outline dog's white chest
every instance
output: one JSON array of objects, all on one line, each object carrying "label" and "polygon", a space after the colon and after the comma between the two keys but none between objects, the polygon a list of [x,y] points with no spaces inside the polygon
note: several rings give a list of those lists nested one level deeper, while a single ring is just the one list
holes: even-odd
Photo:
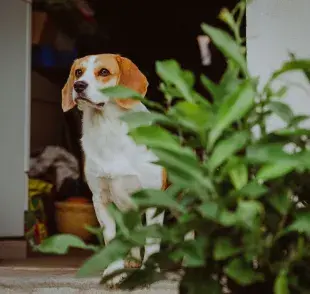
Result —
[{"label": "dog's white chest", "polygon": [[[82,144],[86,156],[87,172],[93,174],[93,176],[111,178],[121,176],[136,175],[140,178],[144,178],[148,173],[153,173],[153,176],[160,173],[160,169],[151,163],[157,159],[152,153],[147,150],[145,146],[138,146],[128,135],[128,129],[127,124],[120,120],[118,116],[110,115],[107,112],[107,115],[87,117],[88,114],[86,113],[83,120],[83,131]],[[157,183],[157,177],[152,179]]]}]

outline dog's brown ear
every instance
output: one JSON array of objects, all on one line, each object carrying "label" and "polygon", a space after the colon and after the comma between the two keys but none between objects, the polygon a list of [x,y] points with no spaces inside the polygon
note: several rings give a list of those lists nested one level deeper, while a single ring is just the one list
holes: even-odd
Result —
[{"label": "dog's brown ear", "polygon": [[74,73],[76,62],[76,60],[71,67],[70,73],[66,83],[62,90],[62,108],[64,112],[66,112],[73,108],[76,104],[73,100],[72,94],[74,79]]},{"label": "dog's brown ear", "polygon": [[[124,86],[133,90],[140,94],[141,96],[145,96],[148,86],[148,82],[146,78],[134,63],[130,59],[119,56],[115,56],[117,61],[120,69],[120,74],[119,85]],[[115,99],[116,103],[121,107],[126,109],[130,109],[136,104],[140,102],[134,99],[129,98],[127,99]]]}]

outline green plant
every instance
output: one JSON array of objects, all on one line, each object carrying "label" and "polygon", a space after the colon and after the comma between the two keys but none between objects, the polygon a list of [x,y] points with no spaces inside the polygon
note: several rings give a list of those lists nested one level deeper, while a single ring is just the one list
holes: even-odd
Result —
[{"label": "green plant", "polygon": [[[156,70],[162,80],[161,89],[168,103],[165,107],[146,100],[128,89],[117,87],[103,90],[106,95],[119,98],[135,97],[156,110],[149,113],[137,113],[125,115],[124,120],[130,125],[130,135],[139,144],[144,144],[159,157],[159,164],[166,168],[171,186],[165,191],[143,190],[132,195],[138,209],[122,214],[112,205],[111,212],[115,218],[119,229],[116,239],[106,246],[88,246],[74,236],[54,236],[35,249],[45,252],[65,253],[70,246],[94,250],[94,254],[80,269],[78,275],[83,276],[102,272],[113,260],[126,256],[132,247],[143,246],[147,237],[161,237],[163,250],[149,259],[144,269],[131,271],[121,288],[132,288],[166,278],[166,273],[173,272],[180,274],[180,293],[198,294],[207,293],[222,293],[224,287],[234,293],[258,293],[262,291],[279,294],[294,293],[310,293],[310,253],[309,249],[310,223],[310,212],[308,206],[308,180],[310,168],[309,131],[299,125],[309,117],[296,115],[281,99],[287,91],[286,87],[275,89],[274,83],[281,74],[299,69],[307,74],[310,68],[310,60],[300,60],[293,58],[272,74],[263,88],[258,87],[258,80],[250,75],[244,55],[245,51],[239,31],[246,4],[242,0],[232,12],[223,9],[219,17],[230,27],[234,37],[219,29],[203,24],[202,28],[227,59],[227,68],[220,82],[216,84],[203,75],[201,81],[212,95],[213,101],[209,102],[194,90],[195,79],[192,73],[181,68],[175,60],[156,62]],[[141,226],[141,215],[148,206],[164,209],[174,220],[163,227],[157,226],[145,227]],[[273,114],[283,119],[284,127],[269,132],[266,127],[266,121]],[[193,230],[197,233],[194,240],[184,240],[184,235]],[[102,245],[101,230],[88,228],[99,237]],[[253,135],[253,128],[259,128],[259,134]],[[160,267],[160,272],[153,270]]]}]

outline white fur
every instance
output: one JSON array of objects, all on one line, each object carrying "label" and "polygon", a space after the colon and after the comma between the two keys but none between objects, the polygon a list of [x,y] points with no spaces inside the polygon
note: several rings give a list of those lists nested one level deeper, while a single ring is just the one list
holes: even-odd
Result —
[{"label": "white fur", "polygon": [[[135,106],[133,110],[123,110],[107,97],[102,95],[99,90],[105,87],[115,86],[116,80],[104,85],[97,80],[93,72],[96,62],[95,57],[90,57],[85,65],[87,71],[78,79],[88,82],[88,86],[86,94],[89,99],[96,103],[105,102],[105,106],[101,110],[95,109],[89,104],[82,104],[83,112],[83,129],[82,144],[85,154],[85,173],[88,184],[93,194],[93,201],[97,217],[100,225],[104,227],[104,237],[106,244],[115,237],[116,231],[115,221],[109,214],[106,207],[109,202],[114,202],[122,212],[132,208],[132,202],[130,197],[132,193],[142,188],[149,188],[160,189],[162,185],[162,168],[152,163],[157,159],[155,155],[144,146],[138,146],[128,135],[128,127],[126,123],[121,120],[121,116],[127,111],[148,111],[146,107],[140,103]],[[147,212],[147,225],[154,223],[163,224],[163,214],[157,217],[153,221],[154,210]],[[109,274],[114,271],[124,268],[125,263],[122,259],[111,265],[103,274]],[[146,247],[144,260],[154,253],[159,251],[159,244],[150,244]],[[148,243],[152,242],[159,243],[161,240],[148,240]],[[113,283],[119,282],[120,276],[113,280]],[[73,91],[73,99],[77,97],[75,91]]]},{"label": "white fur", "polygon": [[[86,68],[86,69],[82,76],[77,79],[76,81],[85,81],[88,85],[87,90],[86,88],[85,94],[92,102],[97,103],[105,102],[105,103],[109,101],[109,97],[108,97],[104,95],[100,92],[100,89],[110,87],[116,86],[118,81],[117,82],[117,78],[112,78],[109,82],[105,83],[103,83],[96,79],[95,73],[96,65],[97,67],[100,61],[98,60],[97,60],[96,56],[91,56],[90,58],[82,62],[81,65],[82,67]],[[78,96],[78,94],[74,91],[73,90],[72,97],[74,101]]]}]

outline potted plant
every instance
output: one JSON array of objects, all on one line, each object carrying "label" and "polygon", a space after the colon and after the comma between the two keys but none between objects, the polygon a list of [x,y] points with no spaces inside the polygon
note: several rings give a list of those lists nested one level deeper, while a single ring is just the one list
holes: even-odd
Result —
[{"label": "potted plant", "polygon": [[[119,287],[132,288],[166,278],[166,274],[172,271],[180,275],[179,293],[262,293],[308,293],[310,288],[310,253],[309,249],[310,221],[310,212],[307,204],[310,163],[309,138],[310,131],[299,125],[309,117],[296,115],[282,99],[288,87],[275,88],[274,82],[284,73],[300,69],[307,74],[310,68],[310,60],[290,60],[274,73],[263,87],[258,87],[258,79],[250,74],[247,66],[243,41],[239,33],[240,26],[246,7],[246,1],[241,1],[232,12],[223,9],[219,17],[231,28],[233,37],[225,31],[203,24],[202,29],[227,59],[227,68],[220,82],[216,84],[201,75],[201,81],[211,94],[213,99],[211,103],[194,90],[195,79],[193,73],[185,70],[174,60],[159,61],[156,65],[156,70],[162,81],[161,88],[168,104],[164,106],[149,102],[130,90],[119,87],[102,90],[105,94],[114,97],[136,97],[154,109],[151,113],[136,113],[125,116],[124,120],[129,124],[131,137],[138,143],[144,144],[158,156],[159,162],[167,171],[171,185],[166,191],[143,190],[132,195],[137,209],[124,214],[111,207],[119,228],[118,236],[108,246],[93,248],[95,253],[80,269],[78,275],[83,276],[101,272],[116,258],[125,257],[132,247],[143,246],[146,238],[158,237],[162,238],[162,251],[149,259],[144,269],[133,270]],[[141,225],[140,216],[148,206],[166,210],[175,219],[163,227],[151,226],[146,229]],[[63,253],[69,246],[87,247],[84,243],[65,234],[44,242],[36,249]],[[272,115],[280,116],[285,126],[268,132],[265,121]],[[195,239],[185,241],[184,236],[191,231],[195,231]],[[101,231],[90,229],[100,237]],[[199,148],[201,156],[196,155]]]}]

